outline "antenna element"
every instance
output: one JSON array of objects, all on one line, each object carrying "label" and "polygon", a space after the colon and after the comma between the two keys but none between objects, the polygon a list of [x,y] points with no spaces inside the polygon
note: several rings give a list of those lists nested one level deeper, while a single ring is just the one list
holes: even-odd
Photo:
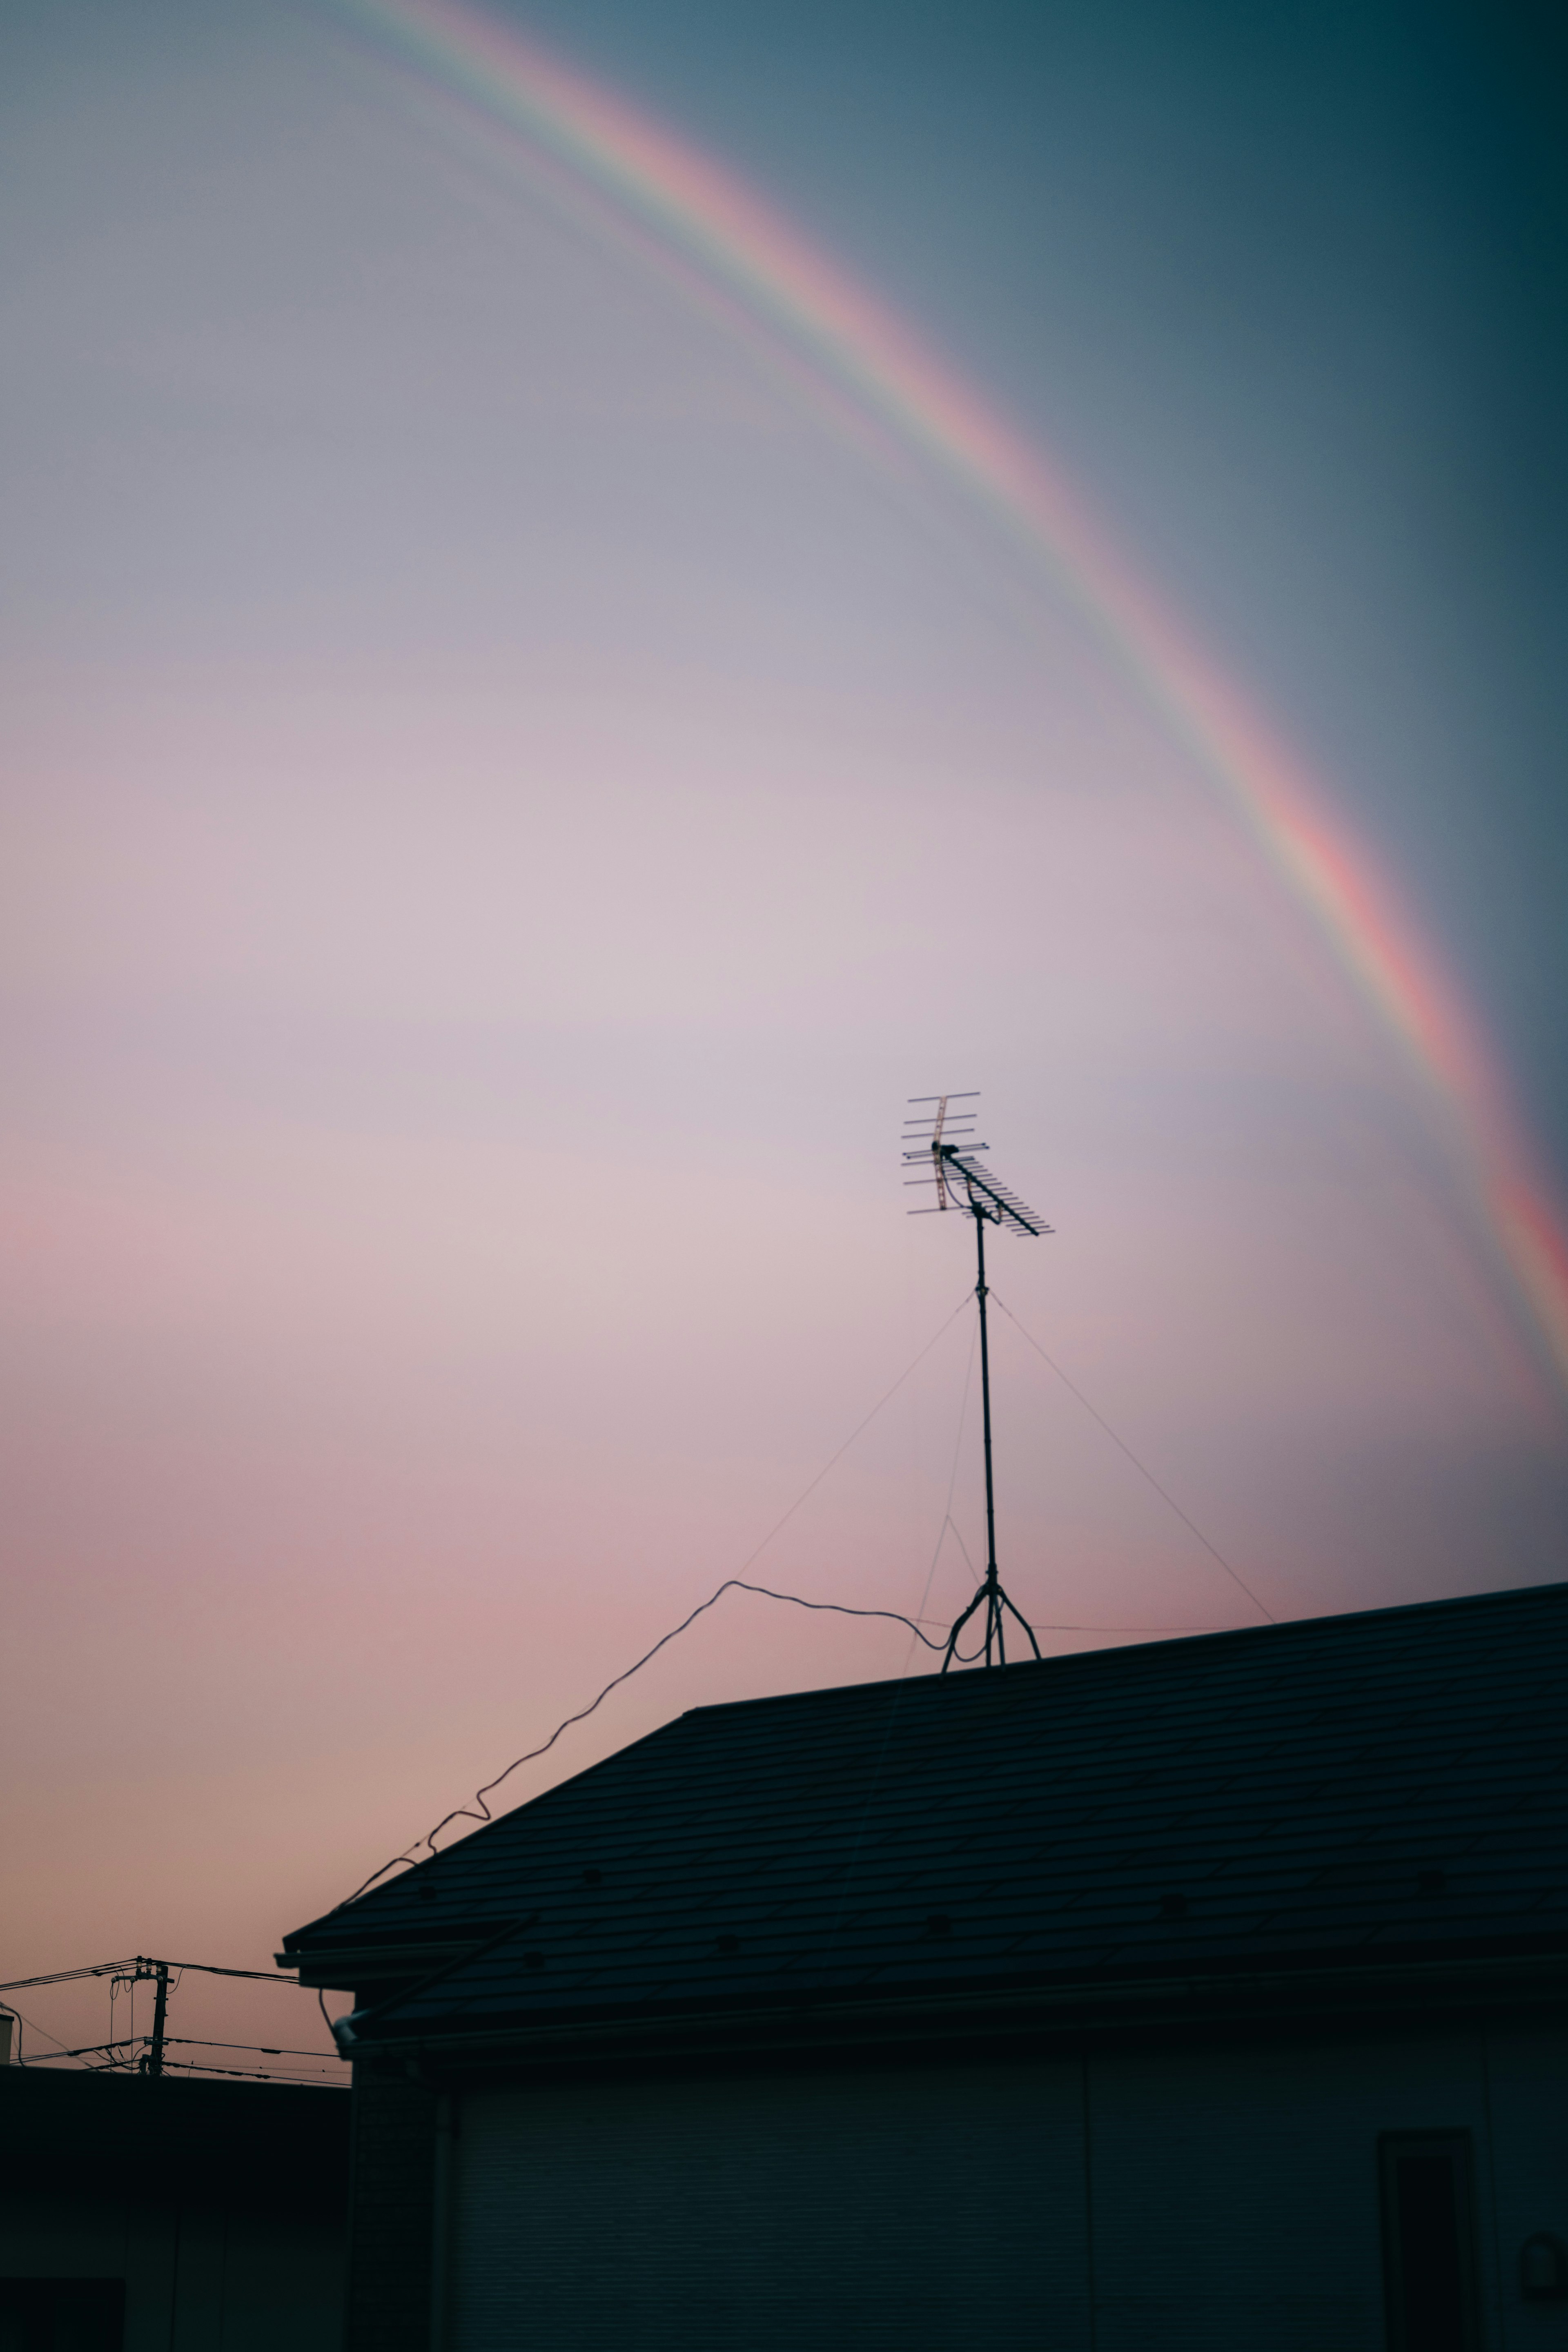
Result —
[{"label": "antenna element", "polygon": [[906,1185],[933,1185],[939,1197],[931,1207],[910,1210],[911,1214],[938,1213],[952,1210],[973,1218],[977,1250],[977,1295],[982,1368],[984,1444],[988,1563],[983,1584],[952,1627],[940,1671],[945,1675],[956,1654],[962,1630],[977,1612],[984,1611],[984,1657],[985,1665],[1005,1664],[1005,1613],[1010,1613],[1027,1634],[1037,1660],[1042,1656],[1033,1630],[1000,1585],[996,1563],[984,1244],[987,1223],[1025,1238],[1047,1236],[1054,1230],[979,1163],[975,1155],[990,1148],[973,1139],[976,1114],[952,1111],[949,1106],[979,1098],[972,1092],[910,1098],[910,1109],[932,1110],[932,1116],[905,1119],[903,1160],[907,1166],[929,1165],[931,1174],[906,1179]]}]

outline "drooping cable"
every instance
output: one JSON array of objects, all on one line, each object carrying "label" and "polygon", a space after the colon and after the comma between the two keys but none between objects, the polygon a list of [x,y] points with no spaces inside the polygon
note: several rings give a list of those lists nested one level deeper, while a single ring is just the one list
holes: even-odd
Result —
[{"label": "drooping cable", "polygon": [[541,1746],[513,1759],[501,1773],[475,1791],[472,1804],[454,1809],[416,1843],[379,1867],[336,1909],[347,1908],[394,1869],[416,1866],[421,1847],[435,1854],[434,1840],[453,1822],[467,1818],[482,1825],[494,1818],[485,1800],[516,1770],[549,1752],[564,1732],[593,1715],[607,1696],[646,1665],[733,1588],[818,1612],[886,1619],[904,1624],[931,1649],[940,1649],[910,1617],[890,1611],[856,1609],[839,1603],[815,1601],[744,1582],[744,1572],[760,1558],[854,1443],[904,1385],[969,1306],[968,1292],[942,1326],[858,1423],[742,1564],[741,1569],[630,1666],[606,1685],[585,1707],[564,1719]]},{"label": "drooping cable", "polygon": [[23,2058],[21,2029],[24,2025],[37,2036],[55,2043],[57,2052],[64,2047],[58,2040],[10,2003],[6,2003],[8,2012],[16,2017],[18,2027],[15,2060],[18,2065],[33,2063]]},{"label": "drooping cable", "polygon": [[729,1590],[738,1590],[812,1611],[892,1622],[904,1625],[929,1649],[939,1652],[944,1644],[928,1636],[913,1620],[897,1612],[813,1601],[731,1577],[637,1660],[606,1685],[586,1706],[563,1720],[540,1746],[513,1759],[503,1771],[475,1792],[475,1806],[454,1809],[411,1847],[384,1864],[337,1908],[341,1910],[355,1901],[389,1871],[405,1864],[413,1868],[421,1845],[433,1854],[439,1850],[433,1842],[452,1822],[467,1818],[481,1825],[495,1819],[485,1799],[519,1768],[547,1754],[565,1731],[591,1717],[601,1704],[721,1599]]}]

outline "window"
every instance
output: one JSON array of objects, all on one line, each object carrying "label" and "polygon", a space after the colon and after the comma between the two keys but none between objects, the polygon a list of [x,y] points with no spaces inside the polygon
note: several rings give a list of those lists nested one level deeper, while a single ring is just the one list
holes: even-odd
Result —
[{"label": "window", "polygon": [[1476,2295],[1469,2135],[1460,2131],[1384,2135],[1379,2145],[1382,2179],[1384,2251],[1390,2352],[1480,2352]]}]

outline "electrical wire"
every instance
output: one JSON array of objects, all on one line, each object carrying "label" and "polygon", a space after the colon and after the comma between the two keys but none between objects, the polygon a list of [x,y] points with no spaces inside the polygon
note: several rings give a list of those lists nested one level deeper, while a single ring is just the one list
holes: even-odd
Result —
[{"label": "electrical wire", "polygon": [[389,1871],[403,1865],[414,1868],[420,1845],[427,1848],[432,1855],[439,1850],[433,1842],[450,1822],[466,1818],[482,1825],[495,1819],[485,1800],[517,1769],[548,1753],[565,1731],[591,1717],[604,1701],[733,1589],[816,1612],[893,1622],[907,1627],[928,1649],[938,1652],[945,1645],[927,1635],[913,1619],[896,1612],[816,1601],[730,1577],[633,1664],[611,1680],[585,1707],[564,1719],[541,1746],[515,1759],[500,1774],[475,1792],[476,1811],[469,1807],[455,1808],[421,1839],[383,1865],[337,1908],[347,1908]]},{"label": "electrical wire", "polygon": [[50,2063],[54,2058],[68,2058],[73,2059],[101,2055],[109,2059],[110,2063],[117,2063],[110,2054],[118,2051],[131,2049],[150,2037],[132,2035],[116,2039],[97,2045],[83,2045],[69,2049],[62,2048],[45,2053],[32,2063]]},{"label": "electrical wire", "polygon": [[[473,1804],[454,1809],[415,1843],[379,1867],[337,1909],[348,1908],[395,1869],[417,1867],[421,1847],[432,1856],[440,1850],[434,1842],[453,1822],[466,1819],[484,1826],[495,1818],[486,1799],[518,1769],[549,1753],[564,1732],[590,1717],[606,1699],[717,1603],[729,1590],[740,1590],[816,1612],[880,1619],[907,1625],[915,1640],[934,1652],[945,1649],[945,1642],[930,1638],[921,1621],[893,1611],[859,1609],[838,1603],[814,1601],[748,1582],[741,1574],[729,1579],[631,1665],[606,1684],[587,1706],[562,1721],[542,1745],[513,1759],[501,1773],[475,1791]],[[965,1309],[972,1295],[967,1292],[943,1325],[845,1441],[747,1559],[742,1570],[754,1562]],[[998,1298],[998,1305],[1132,1462],[1266,1617],[1268,1612],[1110,1426]],[[1206,1627],[1074,1626],[1045,1626],[1038,1630],[1070,1633],[1175,1633],[1216,1630]],[[976,1575],[961,1533],[950,1515],[963,1433],[962,1412],[943,1526],[936,1551],[950,1527],[973,1576]],[[960,1655],[962,1664],[975,1664],[984,1650]],[[318,1990],[318,2002],[325,2021],[325,2002]],[[964,1405],[966,1411],[970,1375],[966,1373]],[[926,1591],[937,1563],[934,1555]]]},{"label": "electrical wire", "polygon": [[[16,2016],[19,2026],[24,2024],[37,2035],[48,2042],[55,2042],[58,2049],[63,2046],[58,2043],[58,2039],[24,2014],[11,2003],[7,2003],[6,2007],[10,2013]],[[16,2062],[19,2065],[27,2063],[39,2063],[38,2061],[27,2062],[23,2060],[21,2053],[21,2037],[18,2032],[16,2053]],[[12,1990],[8,1986],[5,1990]]]},{"label": "electrical wire", "polygon": [[0,1994],[14,1990],[83,1980],[121,1971],[133,1963],[117,1960],[13,1980],[0,1985]]},{"label": "electrical wire", "polygon": [[[106,2043],[51,2052],[30,2063],[37,2065],[57,2058],[79,2059],[101,2058],[106,2071],[126,2071],[133,2065],[133,2059],[120,2053],[151,2049],[153,2036],[143,2034],[121,2038]],[[212,2048],[233,2053],[299,2058],[312,2061],[321,2068],[336,2072],[336,2053],[316,2050],[280,2049],[268,2045],[251,2045],[204,2041],[201,2037],[165,2036],[164,2047]],[[180,2061],[165,2058],[164,2065],[204,2072],[223,2073],[235,2071],[202,2061]],[[290,2077],[290,2079],[319,2079],[315,2077]]]},{"label": "electrical wire", "polygon": [[124,1977],[117,1974],[109,1979],[110,2040],[112,2044],[116,2040],[116,2011],[117,1998],[122,1989],[128,1992],[130,2008],[130,2032],[134,2035],[135,1986],[137,1980],[135,1976]]},{"label": "electrical wire", "polygon": [[[128,2063],[115,2053],[150,2043],[151,2035],[133,2032],[122,2037],[114,2034],[113,2009],[117,1986],[122,1985],[133,1994],[135,1982],[146,1982],[160,1967],[169,1971],[169,1992],[177,1991],[184,1974],[189,1971],[300,1990],[297,1979],[286,1975],[191,1962],[161,1961],[138,1955],[132,1958],[102,1962],[51,1972],[0,1985],[0,1994],[9,1994],[16,1990],[89,1981],[108,1976],[110,1980],[110,2038],[104,2043],[68,2048],[6,2000],[3,2006],[37,2036],[55,2046],[24,2060],[18,2032],[16,2063],[37,2065],[65,2059],[82,2063],[87,2071],[115,2071]],[[201,2037],[167,2036],[165,2042],[270,2053],[271,2046],[205,2042]],[[329,2063],[331,2053],[286,2051],[278,2054],[322,2057]],[[331,2031],[323,2002],[321,2013]]]},{"label": "electrical wire", "polygon": [[331,2077],[290,2074],[280,2071],[244,2070],[228,2067],[210,2066],[174,2060],[164,2060],[165,2069],[201,2075],[268,2083],[279,2083],[298,2086],[336,2086]]},{"label": "electrical wire", "polygon": [[1271,1624],[1279,1622],[1260,1599],[1092,1403],[1084,1393],[1026,1328],[993,1288],[989,1296],[1058,1379],[1237,1586]]},{"label": "electrical wire", "polygon": [[[94,2045],[85,2053],[67,2050],[57,2038],[11,2004],[6,2003],[7,2011],[16,2017],[19,2026],[25,2024],[37,2035],[55,2044],[54,2050],[42,2052],[30,2058],[23,2057],[20,2032],[17,2037],[16,2062],[18,2066],[47,2063],[61,2056],[74,2058],[93,2053],[106,2045]],[[114,2062],[110,2060],[104,2063],[111,2066]],[[100,2071],[90,2068],[86,2071]]]},{"label": "electrical wire", "polygon": [[840,1604],[813,1601],[743,1581],[745,1570],[752,1566],[860,1435],[935,1348],[969,1304],[968,1291],[952,1312],[744,1560],[739,1573],[726,1581],[633,1664],[605,1685],[586,1707],[564,1719],[541,1746],[514,1759],[496,1778],[474,1791],[473,1805],[455,1808],[414,1844],[379,1867],[335,1909],[341,1910],[356,1901],[390,1872],[400,1867],[416,1867],[421,1846],[435,1854],[435,1839],[454,1822],[467,1818],[483,1825],[494,1818],[485,1800],[519,1769],[549,1752],[565,1731],[588,1718],[613,1692],[639,1671],[732,1588],[812,1610],[860,1617],[878,1617],[904,1624],[931,1649],[943,1646],[930,1640],[914,1620],[896,1612],[856,1609]]},{"label": "electrical wire", "polygon": [[[336,1909],[348,1908],[395,1869],[416,1867],[421,1847],[432,1856],[440,1850],[435,1842],[451,1823],[467,1819],[483,1826],[496,1818],[486,1800],[518,1769],[549,1753],[566,1731],[589,1718],[608,1697],[733,1589],[815,1611],[899,1622],[908,1627],[915,1641],[936,1652],[946,1644],[927,1635],[920,1620],[893,1611],[856,1609],[844,1604],[809,1601],[746,1581],[743,1573],[771,1544],[845,1454],[934,1348],[970,1302],[968,1292],[943,1325],[852,1432],[744,1561],[742,1574],[728,1579],[630,1666],[608,1682],[586,1706],[563,1719],[542,1744],[513,1759],[499,1775],[475,1790],[472,1804],[453,1809],[415,1843],[379,1867]],[[1272,1623],[1272,1613],[1109,1423],[993,1290],[991,1295],[1030,1345],[1255,1606]],[[923,1609],[945,1534],[951,1528],[973,1576],[975,1572],[961,1534],[951,1516],[973,1355],[973,1342],[943,1522],[921,1604]],[[1165,1633],[1215,1630],[1205,1627],[1099,1627],[1063,1625],[1039,1629],[1071,1633]],[[959,1654],[961,1664],[973,1664],[984,1652]],[[326,2019],[324,2001],[318,1990],[318,2004]]]},{"label": "electrical wire", "polygon": [[[416,1867],[421,1846],[433,1857],[439,1850],[435,1840],[453,1822],[466,1819],[483,1826],[496,1818],[486,1800],[519,1769],[548,1754],[566,1731],[589,1718],[605,1701],[733,1589],[814,1611],[905,1624],[915,1642],[936,1653],[947,1645],[925,1633],[921,1620],[900,1612],[811,1601],[752,1583],[741,1574],[728,1579],[632,1664],[607,1683],[586,1706],[563,1719],[542,1744],[513,1759],[501,1772],[476,1790],[472,1805],[453,1809],[416,1843],[377,1868],[336,1910],[347,1909],[395,1869]],[[932,1339],[853,1431],[744,1561],[742,1569],[752,1566],[964,1310],[971,1296],[967,1294]],[[1005,1307],[1002,1308],[1029,1341],[1259,1610],[1268,1617],[1269,1612],[1081,1393]],[[951,1528],[973,1576],[975,1572],[961,1534],[951,1515],[974,1353],[973,1340],[943,1520],[921,1602],[923,1609],[946,1532]],[[1076,1633],[1177,1633],[1214,1629],[1063,1626],[1040,1629]],[[957,1654],[960,1664],[973,1664],[984,1654],[984,1645],[973,1654]],[[321,1990],[318,1988],[318,2008],[330,2027]]]},{"label": "electrical wire", "polygon": [[127,1958],[106,1961],[0,1984],[0,1995],[16,1990],[84,1980],[107,1975],[124,1975],[135,1969],[168,1969],[176,1987],[180,1974],[187,1970],[219,1977],[265,1982],[297,1989],[294,1979],[273,1973],[200,1963],[153,1959],[142,1955]]},{"label": "electrical wire", "polygon": [[252,2054],[300,2057],[331,2063],[336,2062],[336,2049],[330,2051],[282,2048],[267,2045],[236,2044],[197,2037],[165,2036],[166,2044],[173,2046],[213,2048]]}]

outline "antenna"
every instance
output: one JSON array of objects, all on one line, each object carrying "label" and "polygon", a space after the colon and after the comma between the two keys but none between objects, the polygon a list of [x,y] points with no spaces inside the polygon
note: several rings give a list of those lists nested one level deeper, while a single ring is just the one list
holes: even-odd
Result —
[{"label": "antenna", "polygon": [[955,1655],[962,1631],[976,1612],[984,1611],[984,1665],[1005,1664],[1005,1612],[1012,1615],[1027,1634],[1037,1660],[1042,1656],[1034,1632],[1000,1585],[996,1563],[984,1246],[984,1230],[989,1223],[1022,1237],[1047,1236],[1054,1229],[979,1163],[976,1155],[990,1149],[973,1136],[978,1114],[951,1108],[952,1105],[978,1100],[978,1091],[910,1098],[910,1108],[929,1114],[905,1120],[903,1160],[908,1166],[930,1165],[931,1174],[905,1179],[907,1186],[934,1185],[939,1198],[931,1207],[910,1210],[910,1215],[955,1211],[973,1218],[976,1241],[988,1561],[984,1582],[951,1630],[940,1672],[945,1675]]}]

